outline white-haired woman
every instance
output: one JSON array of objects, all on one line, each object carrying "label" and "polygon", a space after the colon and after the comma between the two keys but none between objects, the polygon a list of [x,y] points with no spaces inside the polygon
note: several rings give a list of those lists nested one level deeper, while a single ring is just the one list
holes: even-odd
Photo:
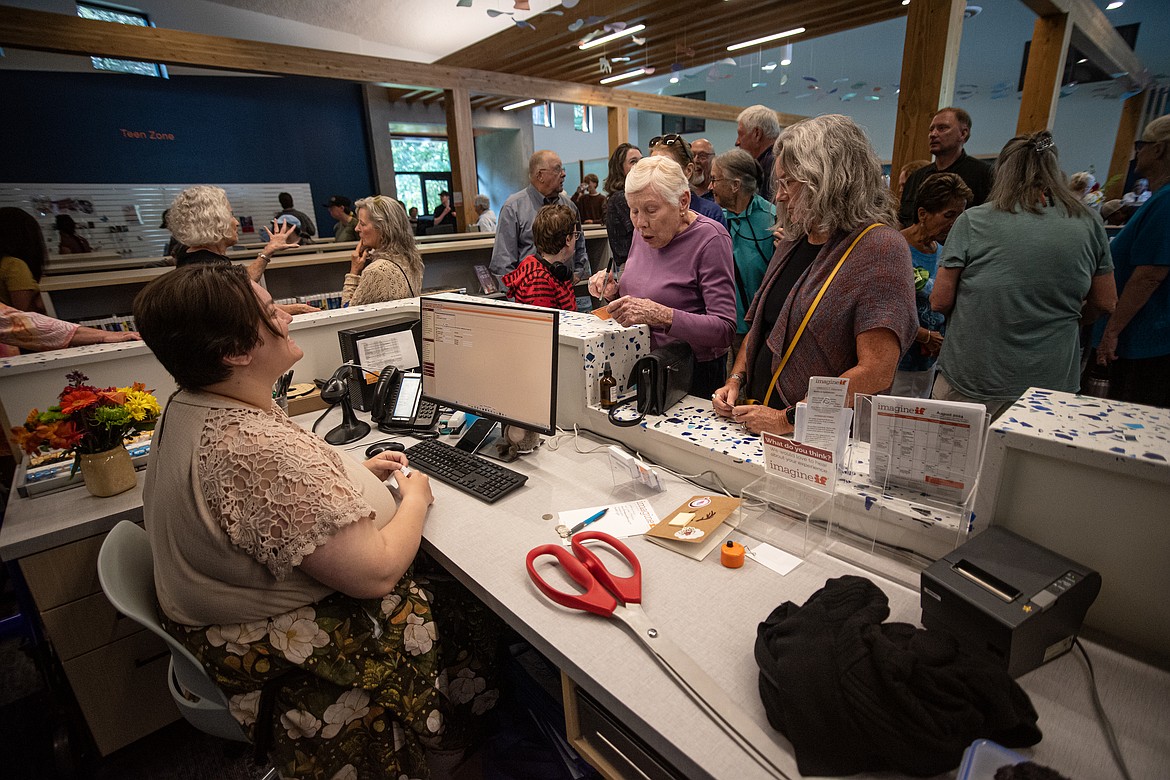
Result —
[{"label": "white-haired woman", "polygon": [[930,299],[933,309],[948,314],[948,329],[938,362],[939,370],[932,394],[935,399],[981,402],[995,418],[1030,386],[1076,393],[1079,387],[1079,323],[1088,323],[1113,310],[1117,300],[1109,243],[1101,220],[1070,190],[1060,169],[1051,133],[1043,131],[1010,139],[997,158],[994,183],[987,203],[963,212],[950,231]]},{"label": "white-haired woman", "polygon": [[810,376],[849,377],[849,404],[854,393],[878,393],[890,387],[900,356],[911,346],[918,329],[909,247],[895,225],[894,203],[883,181],[881,165],[864,132],[848,116],[828,115],[801,121],[787,128],[775,142],[774,180],[777,215],[785,233],[746,317],[750,327],[727,382],[712,396],[715,412],[740,422],[748,433],[793,431],[796,403],[805,397]]},{"label": "white-haired woman", "polygon": [[406,212],[401,203],[389,197],[379,195],[359,200],[356,204],[359,242],[351,257],[351,270],[345,277],[342,295],[343,305],[360,305],[417,296],[421,293],[424,264],[414,240]]},{"label": "white-haired woman", "polygon": [[690,210],[690,185],[679,164],[667,156],[642,158],[626,176],[624,190],[635,230],[627,262],[618,283],[607,270],[593,275],[588,285],[592,296],[609,299],[608,311],[622,326],[649,324],[653,348],[679,340],[690,344],[695,354],[695,370],[690,393],[706,397],[724,382],[727,354],[735,328],[735,299],[731,242],[727,232],[716,222]]}]

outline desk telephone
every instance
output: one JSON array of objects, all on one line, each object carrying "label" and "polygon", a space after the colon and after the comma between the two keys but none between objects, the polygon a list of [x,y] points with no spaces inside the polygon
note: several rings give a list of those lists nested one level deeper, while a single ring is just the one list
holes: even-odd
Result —
[{"label": "desk telephone", "polygon": [[393,366],[386,366],[381,372],[375,388],[371,410],[371,417],[381,430],[410,429],[421,430],[433,428],[438,418],[438,408],[436,404],[422,399],[422,374],[417,372],[403,372]]}]

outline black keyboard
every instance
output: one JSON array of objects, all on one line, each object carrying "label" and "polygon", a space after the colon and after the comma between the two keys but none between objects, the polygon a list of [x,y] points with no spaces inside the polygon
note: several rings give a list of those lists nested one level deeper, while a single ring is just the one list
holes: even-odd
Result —
[{"label": "black keyboard", "polygon": [[412,468],[417,467],[430,476],[478,498],[488,503],[492,503],[525,483],[527,476],[436,440],[424,440],[406,449],[405,453]]}]

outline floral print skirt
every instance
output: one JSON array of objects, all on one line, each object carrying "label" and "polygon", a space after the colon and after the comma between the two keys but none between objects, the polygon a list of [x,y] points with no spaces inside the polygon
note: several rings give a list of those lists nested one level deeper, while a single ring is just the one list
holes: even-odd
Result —
[{"label": "floral print skirt", "polygon": [[338,778],[428,778],[425,749],[458,750],[474,743],[479,716],[491,709],[499,698],[495,663],[501,625],[496,617],[456,581],[421,555],[395,588],[382,599],[359,600],[340,594],[269,619],[242,624],[196,627],[182,626],[163,617],[164,627],[199,659],[228,698],[231,710],[252,742],[261,741],[282,778]]}]

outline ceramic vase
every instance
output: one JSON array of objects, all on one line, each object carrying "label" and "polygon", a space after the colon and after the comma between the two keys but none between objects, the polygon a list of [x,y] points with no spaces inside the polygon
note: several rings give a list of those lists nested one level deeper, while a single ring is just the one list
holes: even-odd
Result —
[{"label": "ceramic vase", "polygon": [[92,495],[99,497],[109,497],[126,491],[136,486],[136,474],[130,455],[124,446],[120,445],[104,452],[80,455],[80,468],[86,487]]}]

